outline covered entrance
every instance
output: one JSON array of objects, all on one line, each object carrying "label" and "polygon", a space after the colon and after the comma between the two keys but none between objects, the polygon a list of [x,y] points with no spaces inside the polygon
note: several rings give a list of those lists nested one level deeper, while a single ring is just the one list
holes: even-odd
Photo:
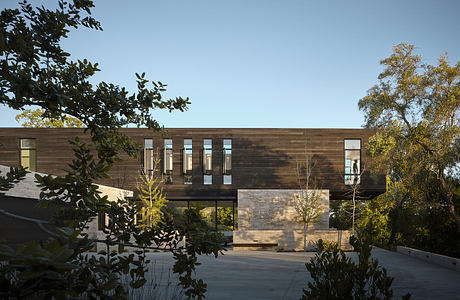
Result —
[{"label": "covered entrance", "polygon": [[184,210],[197,205],[201,210],[203,217],[210,229],[217,231],[222,231],[224,232],[237,230],[238,218],[237,199],[226,200],[215,200],[207,199],[203,200],[195,199],[174,199],[172,200],[168,199],[167,207],[171,209],[176,214],[183,214]]}]

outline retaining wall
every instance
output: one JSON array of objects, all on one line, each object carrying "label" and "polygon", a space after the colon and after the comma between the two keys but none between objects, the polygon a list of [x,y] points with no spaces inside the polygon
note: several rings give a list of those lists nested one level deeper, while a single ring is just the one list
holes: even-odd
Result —
[{"label": "retaining wall", "polygon": [[[234,250],[257,250],[263,247],[264,244],[278,244],[274,247],[270,247],[270,249],[289,251],[303,251],[304,247],[303,230],[239,230],[233,232],[233,244],[245,246],[234,246]],[[344,231],[332,229],[326,230],[311,230],[307,232],[306,241],[307,250],[313,250],[318,240],[321,239],[331,242],[337,242],[343,250],[351,250],[352,248],[349,243],[349,239],[351,235],[351,231]]]},{"label": "retaining wall", "polygon": [[397,252],[429,262],[435,264],[460,272],[460,259],[450,257],[442,255],[432,253],[416,249],[401,246],[397,246]]}]

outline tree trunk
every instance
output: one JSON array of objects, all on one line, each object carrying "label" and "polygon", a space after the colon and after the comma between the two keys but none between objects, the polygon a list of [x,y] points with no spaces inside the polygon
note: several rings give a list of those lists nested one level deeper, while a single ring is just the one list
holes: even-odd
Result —
[{"label": "tree trunk", "polygon": [[353,204],[352,221],[352,235],[355,235],[355,228],[354,230],[355,224],[355,206],[356,208],[355,200],[355,196],[356,190],[354,187],[353,192]]},{"label": "tree trunk", "polygon": [[307,225],[308,224],[304,223],[303,238],[303,245],[304,251],[305,253],[307,249],[306,248],[306,235]]}]

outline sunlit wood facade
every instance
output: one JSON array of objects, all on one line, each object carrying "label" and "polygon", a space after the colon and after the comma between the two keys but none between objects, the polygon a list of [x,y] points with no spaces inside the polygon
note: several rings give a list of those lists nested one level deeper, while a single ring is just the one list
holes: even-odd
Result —
[{"label": "sunlit wood facade", "polygon": [[[344,180],[346,172],[345,139],[360,140],[359,161],[359,170],[365,170],[360,179],[360,188],[363,194],[371,196],[384,192],[385,188],[384,176],[370,176],[367,166],[370,162],[365,150],[366,141],[374,132],[362,129],[279,129],[269,128],[265,129],[243,128],[179,128],[167,129],[162,132],[155,132],[150,129],[122,129],[122,131],[142,146],[151,143],[147,146],[160,156],[161,160],[165,159],[165,140],[170,140],[167,173],[165,163],[161,163],[161,171],[168,174],[170,181],[164,188],[170,200],[236,200],[237,189],[299,189],[298,176],[298,166],[303,163],[306,151],[312,155],[314,162],[313,176],[316,180],[318,188],[330,190],[330,199],[342,199],[349,189]],[[30,129],[26,128],[0,128],[0,164],[14,166],[20,165],[24,151],[21,147],[23,139],[32,139],[35,153],[35,167],[37,172],[62,175],[73,157],[73,152],[68,140],[78,136],[85,140],[89,139],[81,129],[59,128]],[[124,161],[116,164],[110,174],[110,179],[100,181],[104,184],[135,191],[138,173],[143,169],[145,155],[140,152],[139,159],[134,159],[123,156]],[[231,170],[224,170],[224,140],[231,140]],[[211,161],[211,169],[204,170],[205,142],[211,140]],[[184,170],[184,159],[189,159],[184,156],[184,139],[190,147],[189,170]],[[231,184],[224,184],[224,175],[230,178]],[[211,184],[205,183],[211,174]]]}]

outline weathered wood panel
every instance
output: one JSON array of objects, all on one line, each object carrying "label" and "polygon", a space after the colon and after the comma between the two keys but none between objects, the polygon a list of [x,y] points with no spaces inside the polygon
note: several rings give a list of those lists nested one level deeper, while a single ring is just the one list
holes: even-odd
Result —
[{"label": "weathered wood panel", "polygon": [[[208,199],[213,198],[236,198],[236,190],[264,188],[281,189],[298,189],[297,166],[304,159],[306,142],[308,151],[312,154],[316,162],[313,174],[320,188],[331,190],[331,199],[342,197],[348,188],[344,184],[343,176],[344,170],[344,138],[359,138],[362,142],[362,168],[370,163],[365,151],[365,144],[373,132],[369,130],[359,129],[274,129],[206,128],[202,129],[178,128],[168,129],[164,132],[155,132],[151,129],[122,129],[122,131],[142,145],[145,138],[152,138],[154,146],[162,156],[163,138],[171,138],[173,142],[173,184],[167,185],[165,189],[170,198]],[[37,172],[62,175],[74,156],[68,140],[80,135],[84,141],[88,141],[88,136],[83,134],[83,130],[66,128],[54,129],[0,128],[0,164],[19,165],[19,138],[35,138],[37,146]],[[127,189],[135,190],[137,175],[141,167],[141,161],[122,155],[124,161],[115,165],[110,174],[111,178],[99,183]],[[203,185],[202,166],[203,139],[213,139],[213,185]],[[193,139],[193,170],[192,185],[184,185],[182,170],[182,152],[184,139]],[[222,141],[227,138],[232,139],[232,185],[223,185],[222,166]],[[379,176],[376,180],[365,173],[362,178],[362,190],[369,194],[378,194],[385,190],[384,176]]]}]

